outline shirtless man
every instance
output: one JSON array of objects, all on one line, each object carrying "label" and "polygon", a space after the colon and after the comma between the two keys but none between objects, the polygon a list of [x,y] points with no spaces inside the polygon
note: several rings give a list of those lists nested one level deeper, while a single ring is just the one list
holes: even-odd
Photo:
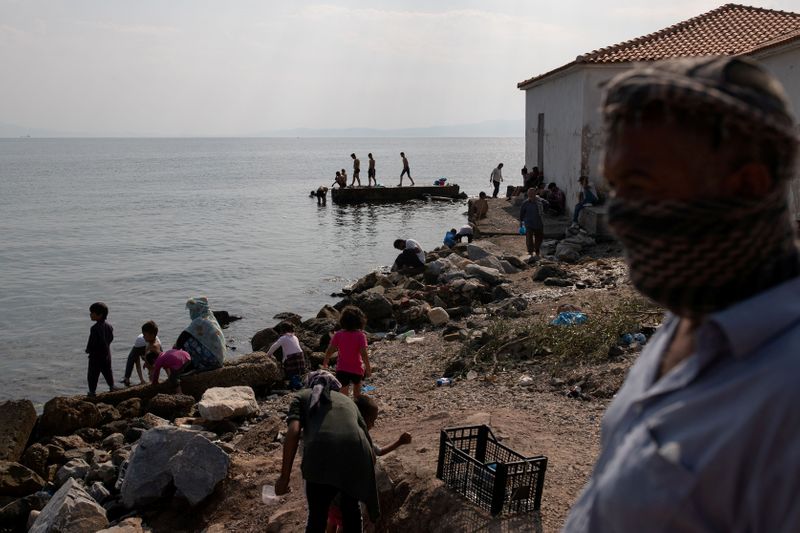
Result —
[{"label": "shirtless man", "polygon": [[403,169],[401,173],[399,186],[402,186],[403,176],[407,175],[413,187],[414,183],[415,184],[413,179],[410,174],[410,169],[409,164],[404,152],[400,153],[402,159],[403,165]]},{"label": "shirtless man", "polygon": [[353,179],[350,186],[354,186],[355,182],[358,181],[358,185],[361,186],[360,177],[359,178],[360,172],[360,161],[353,152],[350,157],[353,159]]},{"label": "shirtless man", "polygon": [[375,161],[371,152],[368,155],[369,162],[368,171],[368,186],[371,186],[373,181],[375,186],[377,186],[376,172],[375,167]]}]

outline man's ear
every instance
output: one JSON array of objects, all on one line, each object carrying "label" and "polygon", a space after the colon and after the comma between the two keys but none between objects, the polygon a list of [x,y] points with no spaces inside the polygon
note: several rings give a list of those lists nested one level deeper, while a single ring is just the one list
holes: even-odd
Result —
[{"label": "man's ear", "polygon": [[729,196],[761,197],[767,195],[774,188],[774,181],[767,167],[762,163],[747,163],[735,171],[725,179],[725,189]]}]

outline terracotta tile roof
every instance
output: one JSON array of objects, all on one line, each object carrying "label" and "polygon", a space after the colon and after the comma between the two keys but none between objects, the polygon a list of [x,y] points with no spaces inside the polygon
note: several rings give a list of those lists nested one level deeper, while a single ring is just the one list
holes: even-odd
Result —
[{"label": "terracotta tile roof", "polygon": [[800,39],[800,14],[733,4],[726,4],[716,9],[651,34],[593,51],[577,57],[576,60],[544,74],[520,82],[517,86],[521,88],[531,83],[542,79],[576,64],[605,64],[659,60],[672,57],[687,57],[713,55],[747,55],[769,48],[778,46]]}]

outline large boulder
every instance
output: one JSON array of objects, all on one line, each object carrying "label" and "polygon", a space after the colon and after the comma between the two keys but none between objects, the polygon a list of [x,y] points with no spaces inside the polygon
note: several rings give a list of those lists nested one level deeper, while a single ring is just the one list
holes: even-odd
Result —
[{"label": "large boulder", "polygon": [[189,416],[195,403],[194,397],[183,394],[158,394],[148,401],[145,411],[168,420],[173,420],[176,418]]},{"label": "large boulder", "polygon": [[57,397],[50,400],[45,404],[40,423],[40,432],[42,436],[61,435],[69,435],[80,428],[96,426],[100,419],[100,414],[95,404],[75,397]]},{"label": "large boulder", "polygon": [[535,281],[543,281],[548,278],[565,278],[569,276],[568,272],[552,263],[542,263],[537,269],[532,278]]},{"label": "large boulder", "polygon": [[481,241],[479,242],[467,244],[467,256],[470,260],[475,261],[495,254],[499,251],[495,245],[489,241]]},{"label": "large boulder", "polygon": [[266,328],[257,332],[251,339],[251,346],[254,351],[264,350],[268,349],[279,337],[280,335],[274,328]]},{"label": "large boulder", "polygon": [[53,496],[38,516],[28,533],[81,533],[98,531],[106,527],[108,523],[104,509],[91,497],[78,481],[70,478]]},{"label": "large boulder", "polygon": [[77,458],[69,461],[65,464],[57,471],[54,482],[57,486],[61,486],[70,479],[78,479],[83,480],[89,472],[90,466],[86,460],[81,458]]},{"label": "large boulder", "polygon": [[366,275],[358,280],[350,289],[352,293],[359,293],[370,289],[374,287],[378,284],[379,278],[383,276],[379,272],[375,271]]},{"label": "large boulder", "polygon": [[0,461],[19,461],[24,451],[37,420],[37,413],[31,401],[26,400],[0,402]]},{"label": "large boulder", "polygon": [[26,449],[21,459],[21,463],[43,477],[47,477],[47,466],[49,455],[49,449],[41,443],[35,443]]},{"label": "large boulder", "polygon": [[[146,531],[151,531],[149,528],[145,529],[142,525],[142,518],[138,517],[130,517],[120,521],[117,525],[97,532],[98,533],[143,533]],[[210,531],[208,528],[204,531]]]},{"label": "large boulder", "polygon": [[385,296],[372,292],[365,292],[353,297],[352,303],[362,311],[367,316],[368,322],[375,323],[383,319],[392,317],[392,304]]},{"label": "large boulder", "polygon": [[0,461],[0,496],[20,497],[29,495],[39,490],[44,486],[45,482],[40,476],[30,469],[16,462]]},{"label": "large boulder", "polygon": [[170,426],[150,429],[141,439],[130,457],[129,462],[121,488],[123,504],[129,508],[143,507],[159,501],[171,487],[175,487],[176,495],[184,498],[192,505],[196,505],[212,493],[215,487],[227,474],[230,458],[217,446],[213,444],[205,437],[193,431]]},{"label": "large boulder", "polygon": [[[338,326],[338,317],[337,319],[322,317],[317,317],[304,321],[301,325],[302,329],[321,335],[331,332]],[[335,309],[331,308],[332,309],[338,313]]]},{"label": "large boulder", "polygon": [[496,257],[491,254],[476,261],[476,264],[482,266],[504,272],[503,266],[500,260]]},{"label": "large boulder", "polygon": [[319,311],[316,316],[316,318],[321,319],[327,319],[335,321],[338,321],[340,317],[340,312],[336,309],[326,303]]},{"label": "large boulder", "polygon": [[428,318],[434,326],[440,326],[446,324],[450,318],[446,310],[441,307],[433,307],[428,313]]},{"label": "large boulder", "polygon": [[505,279],[499,270],[485,267],[475,264],[466,266],[465,271],[468,275],[475,277],[493,285],[502,283]]},{"label": "large boulder", "polygon": [[117,406],[117,410],[123,419],[129,419],[141,416],[142,412],[142,399],[135,397],[134,398],[130,398],[121,402]]},{"label": "large boulder", "polygon": [[258,404],[253,389],[245,386],[218,388],[207,389],[198,405],[198,409],[202,418],[214,421],[235,417],[248,416],[258,412]]},{"label": "large boulder", "polygon": [[555,256],[558,260],[570,263],[577,262],[580,258],[581,245],[572,244],[561,241],[556,247]]}]

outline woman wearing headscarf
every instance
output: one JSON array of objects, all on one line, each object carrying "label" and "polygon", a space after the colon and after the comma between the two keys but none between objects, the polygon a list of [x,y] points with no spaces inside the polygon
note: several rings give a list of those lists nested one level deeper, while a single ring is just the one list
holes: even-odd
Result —
[{"label": "woman wearing headscarf", "polygon": [[189,311],[192,322],[181,334],[173,347],[190,353],[193,369],[199,371],[213,370],[222,366],[226,353],[225,339],[221,328],[209,307],[208,300],[205,296],[189,299],[185,305]]},{"label": "woman wearing headscarf", "polygon": [[344,532],[361,532],[362,528],[359,502],[365,502],[371,520],[375,522],[379,513],[372,444],[367,427],[354,402],[339,392],[341,385],[331,373],[320,369],[307,375],[305,383],[306,388],[296,394],[291,404],[287,418],[288,429],[284,443],[282,470],[276,485],[276,495],[288,493],[291,470],[302,430],[304,446],[301,470],[305,482],[308,511],[307,532],[325,532],[329,507],[338,493]]}]

